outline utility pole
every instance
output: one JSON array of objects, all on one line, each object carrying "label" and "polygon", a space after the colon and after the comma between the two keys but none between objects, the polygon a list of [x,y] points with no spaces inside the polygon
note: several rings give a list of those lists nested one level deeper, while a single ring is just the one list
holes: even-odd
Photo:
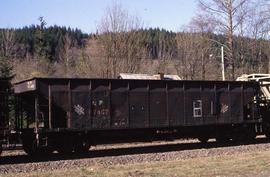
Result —
[{"label": "utility pole", "polygon": [[[225,81],[225,71],[224,56],[224,47],[229,50],[230,50],[227,46],[223,44],[218,41],[211,39],[209,40],[213,42],[214,42],[220,45],[221,47],[221,62],[222,76],[222,80]],[[270,65],[269,63],[269,67],[270,69]]]},{"label": "utility pole", "polygon": [[221,60],[222,70],[222,80],[225,81],[225,72],[224,59],[224,48],[222,44],[221,49],[221,58],[222,62]]}]

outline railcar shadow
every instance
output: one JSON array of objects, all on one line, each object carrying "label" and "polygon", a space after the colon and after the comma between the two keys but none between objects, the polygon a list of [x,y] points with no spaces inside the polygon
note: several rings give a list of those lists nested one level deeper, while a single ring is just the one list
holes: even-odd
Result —
[{"label": "railcar shadow", "polygon": [[90,158],[106,157],[126,155],[142,154],[151,153],[164,152],[181,151],[185,150],[206,149],[212,149],[222,147],[230,147],[242,145],[261,144],[268,143],[270,139],[264,138],[258,138],[254,140],[247,142],[234,142],[226,143],[210,142],[205,144],[201,143],[184,143],[176,144],[156,145],[152,145],[140,147],[135,147],[121,148],[101,150],[93,150],[83,154],[78,154],[76,153],[68,155],[63,155],[56,153],[54,153],[48,156],[44,156],[34,157],[26,155],[10,156],[4,156],[0,157],[0,165],[28,163],[39,162],[57,161],[62,160],[72,160]]}]

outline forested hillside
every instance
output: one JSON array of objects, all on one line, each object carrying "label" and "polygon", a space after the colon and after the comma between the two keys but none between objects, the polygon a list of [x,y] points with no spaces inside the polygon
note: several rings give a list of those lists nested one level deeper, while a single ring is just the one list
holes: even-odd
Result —
[{"label": "forested hillside", "polygon": [[[2,50],[1,51],[1,55],[8,57],[13,57],[24,58],[28,55],[34,56],[36,54],[42,51],[38,51],[42,49],[44,54],[50,61],[58,60],[62,49],[65,42],[65,36],[68,36],[72,42],[71,46],[83,47],[83,40],[89,37],[88,35],[83,33],[78,29],[70,29],[70,28],[54,26],[42,29],[38,26],[32,25],[32,26],[21,28],[23,29],[0,29],[0,39],[2,44],[1,46]],[[10,51],[6,51],[3,42],[6,40],[12,40],[6,42],[11,42],[10,47],[12,47]]]},{"label": "forested hillside", "polygon": [[[202,13],[195,18],[178,32],[172,32],[165,29],[153,28],[145,28],[141,20],[127,13],[123,8],[116,4],[109,8],[97,28],[97,32],[93,34],[87,34],[78,29],[72,29],[67,27],[53,26],[48,26],[43,17],[38,18],[39,24],[25,27],[18,29],[0,29],[0,73],[3,77],[14,76],[14,81],[18,81],[24,79],[32,77],[92,77],[115,78],[122,72],[135,73],[153,73],[162,72],[170,74],[177,74],[184,79],[201,79],[205,80],[210,79],[221,80],[221,46],[224,47],[226,78],[232,80],[244,73],[268,73],[270,69],[270,53],[268,36],[267,19],[256,16],[257,19],[243,18],[240,22],[232,16],[234,26],[225,26],[229,31],[220,31],[221,27],[220,24],[225,24],[226,20],[217,22],[213,15],[209,17],[208,11],[214,10],[215,6],[211,6],[203,1],[200,1],[201,5]],[[237,4],[229,4],[227,9],[219,9],[226,14],[230,12],[229,7],[234,8],[234,15],[244,9],[238,9]],[[242,7],[246,2],[238,0]],[[215,1],[218,9],[218,3],[222,3],[224,1]],[[253,17],[256,9],[252,6]]]}]

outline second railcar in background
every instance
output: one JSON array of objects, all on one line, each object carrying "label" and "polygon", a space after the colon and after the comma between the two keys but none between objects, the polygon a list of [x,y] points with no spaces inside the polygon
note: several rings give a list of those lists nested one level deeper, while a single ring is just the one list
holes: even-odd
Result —
[{"label": "second railcar in background", "polygon": [[209,138],[215,138],[219,141],[226,141],[240,139],[251,139],[262,132],[262,120],[259,110],[259,104],[256,100],[259,92],[259,84],[255,82],[217,81],[180,81],[158,80],[132,80],[110,79],[65,79],[43,78],[35,78],[14,84],[17,101],[16,121],[17,129],[21,131],[24,150],[31,155],[40,152],[50,152],[56,149],[60,152],[87,151],[91,145],[106,143],[137,141],[150,141],[160,139],[171,139],[187,137],[196,138],[205,143]]}]

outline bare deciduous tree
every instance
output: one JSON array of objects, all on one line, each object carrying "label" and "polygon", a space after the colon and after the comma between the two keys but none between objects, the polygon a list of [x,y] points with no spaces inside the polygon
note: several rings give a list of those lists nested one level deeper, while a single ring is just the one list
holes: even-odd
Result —
[{"label": "bare deciduous tree", "polygon": [[200,79],[204,80],[209,79],[219,79],[219,75],[217,75],[217,67],[219,67],[217,62],[217,58],[221,56],[216,55],[216,49],[213,47],[211,39],[211,34],[215,27],[209,20],[208,18],[202,16],[198,16],[193,18],[191,22],[187,25],[182,33],[178,33],[176,37],[178,53],[178,60],[175,61],[176,65],[176,69],[181,76],[186,79]]},{"label": "bare deciduous tree", "polygon": [[142,23],[140,19],[134,16],[129,15],[129,14],[120,4],[114,3],[107,11],[100,24],[98,28],[99,34],[98,40],[102,48],[104,55],[103,62],[105,70],[103,72],[105,77],[109,77],[116,78],[120,72],[136,72],[139,68],[141,59],[145,51],[143,43],[143,34],[138,31],[142,27]]},{"label": "bare deciduous tree", "polygon": [[16,43],[14,30],[12,29],[7,29],[5,30],[1,30],[1,35],[0,52],[1,56],[7,58],[12,58],[15,53]]},{"label": "bare deciduous tree", "polygon": [[67,77],[71,77],[72,75],[71,67],[73,58],[73,54],[74,50],[73,51],[72,41],[69,35],[67,34],[65,34],[62,41],[63,43],[63,45],[61,49],[60,48],[59,57],[59,64],[62,66],[60,70],[62,70],[64,75]]},{"label": "bare deciduous tree", "polygon": [[[188,31],[192,33],[196,33],[198,37],[194,38],[198,44],[198,46],[200,50],[198,50],[198,56],[201,60],[200,61],[201,68],[200,72],[201,74],[201,78],[199,78],[203,80],[207,79],[206,74],[208,74],[208,78],[212,78],[211,77],[207,71],[212,71],[214,74],[213,65],[215,69],[216,67],[216,63],[215,59],[218,57],[213,57],[214,53],[215,55],[215,50],[212,46],[211,36],[210,35],[214,30],[216,28],[215,24],[214,24],[210,22],[211,18],[205,17],[199,15],[199,16],[193,18],[189,25],[188,26],[189,30]],[[214,78],[217,79],[218,77]]]},{"label": "bare deciduous tree", "polygon": [[200,7],[203,11],[207,15],[212,17],[212,21],[216,24],[218,28],[217,32],[222,33],[226,35],[226,48],[228,49],[226,53],[227,57],[228,60],[231,67],[231,75],[230,79],[234,79],[235,77],[235,60],[234,39],[234,35],[239,32],[239,28],[240,24],[244,21],[249,11],[249,6],[250,0],[212,0],[208,1],[204,0],[199,0]]},{"label": "bare deciduous tree", "polygon": [[195,33],[178,33],[176,37],[178,53],[178,59],[176,62],[176,68],[179,75],[184,79],[192,79],[190,80],[198,79],[198,77],[200,69],[200,62],[199,57],[200,59],[199,53],[200,47],[199,49],[198,39],[199,35]]},{"label": "bare deciduous tree", "polygon": [[14,73],[13,68],[10,61],[12,59],[16,56],[16,46],[17,44],[15,38],[15,33],[13,29],[3,29],[1,30],[0,39],[0,77],[12,79],[14,76],[13,71]]}]

